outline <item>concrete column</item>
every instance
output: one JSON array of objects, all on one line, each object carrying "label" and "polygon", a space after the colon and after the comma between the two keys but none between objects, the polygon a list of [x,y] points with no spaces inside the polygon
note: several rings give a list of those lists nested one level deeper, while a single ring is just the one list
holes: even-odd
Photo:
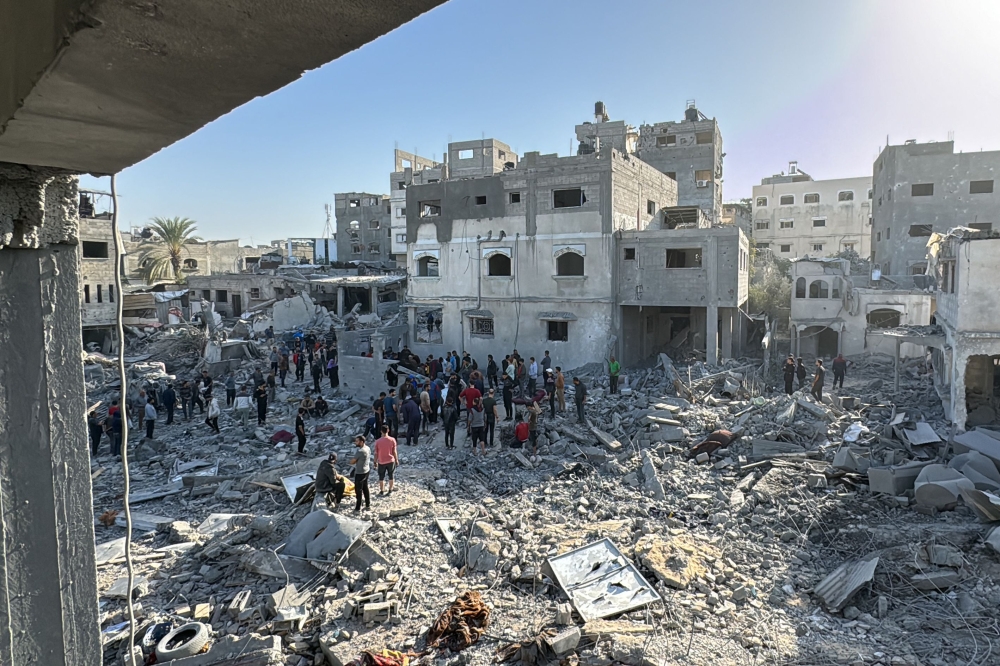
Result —
[{"label": "concrete column", "polygon": [[721,358],[726,359],[733,358],[733,338],[734,308],[723,308],[722,313],[721,346]]},{"label": "concrete column", "polygon": [[706,362],[710,365],[717,365],[719,361],[718,351],[719,341],[719,337],[718,306],[711,305],[706,307]]},{"label": "concrete column", "polygon": [[82,365],[79,269],[77,254],[77,178],[54,171],[0,163],[0,350],[0,433],[0,609],[0,664],[43,664],[57,666],[81,666],[101,663],[99,635],[92,501]]},{"label": "concrete column", "polygon": [[417,308],[411,305],[408,309],[407,325],[408,327],[408,336],[407,345],[414,345],[417,343],[416,330],[416,322]]},{"label": "concrete column", "polygon": [[336,312],[339,318],[344,316],[345,294],[344,287],[337,287],[337,301]]},{"label": "concrete column", "polygon": [[378,310],[378,286],[373,284],[370,288],[370,312],[377,314]]}]

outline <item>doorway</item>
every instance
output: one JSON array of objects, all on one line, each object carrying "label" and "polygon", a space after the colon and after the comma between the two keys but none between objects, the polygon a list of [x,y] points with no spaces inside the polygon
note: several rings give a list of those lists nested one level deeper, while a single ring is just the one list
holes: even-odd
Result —
[{"label": "doorway", "polygon": [[243,311],[242,306],[242,300],[241,295],[233,294],[231,298],[232,300],[233,316],[238,318],[241,317]]}]

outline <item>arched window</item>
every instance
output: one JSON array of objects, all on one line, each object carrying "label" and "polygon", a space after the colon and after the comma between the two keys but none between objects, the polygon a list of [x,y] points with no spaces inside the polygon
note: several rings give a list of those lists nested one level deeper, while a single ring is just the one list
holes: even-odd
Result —
[{"label": "arched window", "polygon": [[501,253],[495,253],[488,258],[488,276],[511,276],[511,258]]},{"label": "arched window", "polygon": [[439,273],[438,262],[436,258],[429,256],[424,256],[418,260],[418,276],[423,277],[438,277]]},{"label": "arched window", "polygon": [[198,269],[198,263],[196,259],[187,258],[189,259],[184,259],[183,264],[183,268],[188,269]]},{"label": "arched window", "polygon": [[584,257],[574,252],[565,252],[556,259],[556,265],[557,275],[562,276],[584,276]]},{"label": "arched window", "polygon": [[796,282],[795,295],[796,298],[806,298],[806,281],[804,277],[799,277]]},{"label": "arched window", "polygon": [[824,280],[816,280],[809,284],[809,298],[825,299],[829,297],[829,284]]}]

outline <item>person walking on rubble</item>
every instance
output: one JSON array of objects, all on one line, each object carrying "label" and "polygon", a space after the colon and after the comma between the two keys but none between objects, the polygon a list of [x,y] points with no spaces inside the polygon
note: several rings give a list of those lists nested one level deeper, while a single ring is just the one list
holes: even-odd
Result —
[{"label": "person walking on rubble", "polygon": [[804,388],[807,375],[807,370],[804,365],[802,357],[798,357],[797,362],[796,371],[796,375],[798,382],[798,389],[800,390]]},{"label": "person walking on rubble", "polygon": [[276,382],[275,372],[272,370],[266,379],[266,384],[268,393],[267,397],[269,402],[273,403],[275,400],[276,390],[277,380]]},{"label": "person walking on rubble", "polygon": [[841,389],[843,388],[843,383],[848,366],[848,361],[844,358],[843,354],[838,354],[838,356],[834,359],[832,364],[833,378],[833,387],[834,389],[838,388],[838,382]]},{"label": "person walking on rubble", "polygon": [[173,423],[174,412],[177,398],[172,383],[168,383],[166,388],[161,395],[161,399],[167,413],[167,419],[164,425],[169,425]]},{"label": "person walking on rubble", "polygon": [[388,476],[389,482],[388,494],[392,493],[394,489],[394,472],[399,463],[396,439],[389,436],[387,426],[383,426],[380,438],[376,440],[374,451],[379,481],[379,495],[385,494],[385,477]]},{"label": "person walking on rubble", "polygon": [[554,419],[556,415],[556,380],[552,369],[546,369],[544,376],[544,384],[543,386],[548,396],[550,409],[550,417]]},{"label": "person walking on rubble", "polygon": [[318,363],[313,363],[310,370],[314,386],[314,392],[321,393],[321,381],[323,373],[323,367]]},{"label": "person walking on rubble", "polygon": [[482,403],[482,397],[477,397],[468,409],[469,434],[471,435],[473,456],[477,450],[477,444],[479,445],[483,456],[487,456],[486,445],[486,413]]},{"label": "person walking on rubble", "polygon": [[227,408],[233,407],[235,402],[237,392],[236,387],[236,383],[235,376],[231,370],[227,375],[225,380],[226,398],[226,404]]},{"label": "person walking on rubble", "polygon": [[213,431],[217,434],[221,432],[218,424],[218,420],[221,410],[217,399],[209,393],[207,395],[208,405],[207,416],[205,423],[211,427]]},{"label": "person walking on rubble", "polygon": [[576,406],[578,423],[586,423],[584,408],[587,396],[587,388],[579,378],[575,376],[572,380],[575,388],[575,393],[574,398]]},{"label": "person walking on rubble", "polygon": [[266,419],[268,399],[268,390],[263,382],[255,389],[254,397],[256,401],[258,426],[266,425]]},{"label": "person walking on rubble", "polygon": [[336,464],[338,457],[335,452],[331,452],[325,460],[321,462],[316,472],[315,489],[316,493],[323,496],[328,508],[337,509],[342,500],[346,489],[346,478],[336,472]]},{"label": "person walking on rubble", "polygon": [[144,413],[146,421],[146,439],[153,439],[153,436],[157,413],[151,397],[148,398],[144,409]]},{"label": "person walking on rubble", "polygon": [[822,403],[822,393],[825,374],[825,370],[821,359],[816,359],[816,367],[813,381],[811,389],[811,393],[818,403]]},{"label": "person walking on rubble", "polygon": [[[111,415],[111,455],[120,458],[122,449],[122,441],[123,415],[121,409],[116,409]],[[113,407],[117,402],[115,400]]]},{"label": "person walking on rubble", "polygon": [[453,397],[449,396],[446,400],[445,404],[442,408],[442,418],[445,436],[445,445],[447,449],[454,449],[454,444],[456,427],[459,420],[459,412]]},{"label": "person walking on rubble", "polygon": [[614,356],[611,356],[608,364],[610,385],[610,394],[618,394],[618,384],[620,371],[621,367],[619,362],[617,362]]},{"label": "person walking on rubble", "polygon": [[502,397],[504,405],[505,413],[504,421],[513,421],[513,387],[514,383],[512,378],[508,374],[504,374],[503,381]]},{"label": "person walking on rubble", "polygon": [[419,395],[421,415],[421,430],[423,434],[429,433],[429,425],[431,421],[432,407],[430,393],[430,382],[425,382],[423,389]]},{"label": "person walking on rubble", "polygon": [[273,346],[269,358],[270,363],[272,372],[277,373],[280,361],[280,355],[277,346]]},{"label": "person walking on rubble", "polygon": [[793,386],[796,375],[796,364],[793,356],[789,355],[784,364],[782,370],[786,395],[792,395],[794,386]]},{"label": "person walking on rubble", "polygon": [[306,436],[304,418],[307,409],[300,407],[297,412],[295,423],[295,431],[298,441],[298,453],[303,453],[306,443]]},{"label": "person walking on rubble", "polygon": [[183,413],[186,421],[189,421],[193,412],[193,392],[190,381],[185,380],[181,386],[179,394]]},{"label": "person walking on rubble", "polygon": [[248,395],[246,387],[241,387],[239,392],[234,401],[235,413],[240,420],[241,424],[244,429],[248,427],[251,402],[250,396]]},{"label": "person walking on rubble", "polygon": [[410,396],[400,407],[400,421],[406,423],[406,439],[405,444],[410,447],[412,439],[412,445],[415,446],[419,444],[419,436],[422,416],[420,407],[416,398]]},{"label": "person walking on rubble", "polygon": [[255,367],[252,376],[252,386],[255,387],[260,386],[264,381],[264,375],[259,367]]},{"label": "person walking on rubble", "polygon": [[354,465],[354,478],[356,501],[355,512],[361,511],[363,497],[365,508],[370,508],[370,491],[368,483],[368,478],[370,473],[371,455],[371,451],[366,442],[365,438],[359,435],[355,437],[355,445],[357,449],[355,457],[349,462]]},{"label": "person walking on rubble", "polygon": [[388,396],[383,401],[383,411],[385,422],[388,426],[393,437],[398,437],[399,420],[397,412],[396,389],[391,387],[388,392]]},{"label": "person walking on rubble", "polygon": [[282,388],[285,388],[285,382],[289,369],[289,359],[287,354],[281,354],[279,362],[279,375],[281,383]]},{"label": "person walking on rubble", "polygon": [[296,351],[293,356],[293,363],[295,367],[295,381],[300,382],[304,380],[304,376],[306,363],[306,358],[304,352]]},{"label": "person walking on rubble", "polygon": [[202,416],[205,412],[205,403],[202,396],[202,389],[199,388],[199,384],[200,380],[196,379],[192,384],[191,414],[193,416],[194,407],[197,405]]},{"label": "person walking on rubble", "polygon": [[555,369],[555,380],[556,398],[559,406],[558,408],[560,413],[565,413],[566,409],[565,396],[565,378],[560,367],[558,365]]},{"label": "person walking on rubble", "polygon": [[495,388],[488,388],[488,395],[482,401],[486,416],[486,425],[485,434],[488,439],[487,445],[491,448],[494,446],[496,425],[498,420],[497,401],[495,397]]}]

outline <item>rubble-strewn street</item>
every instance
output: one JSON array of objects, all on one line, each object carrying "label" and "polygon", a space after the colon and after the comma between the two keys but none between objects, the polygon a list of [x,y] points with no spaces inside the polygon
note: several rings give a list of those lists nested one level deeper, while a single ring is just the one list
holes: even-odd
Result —
[{"label": "rubble-strewn street", "polygon": [[[960,490],[922,492],[918,469],[936,461],[987,497],[998,488],[995,447],[958,457],[944,416],[922,360],[905,363],[898,395],[892,396],[892,362],[857,358],[844,387],[819,405],[804,391],[789,396],[767,389],[754,361],[730,361],[731,372],[698,364],[681,366],[630,368],[621,395],[608,395],[607,377],[576,372],[590,387],[586,427],[567,414],[540,418],[539,458],[509,447],[513,428],[501,420],[496,445],[485,458],[473,455],[460,423],[456,450],[445,449],[440,424],[414,448],[401,445],[395,492],[381,496],[374,481],[371,509],[354,514],[352,494],[331,514],[309,495],[295,506],[281,479],[314,471],[329,452],[337,452],[342,475],[370,406],[369,396],[344,396],[324,388],[332,409],[326,417],[309,419],[306,455],[293,454],[293,445],[272,442],[272,434],[291,427],[306,380],[278,390],[265,426],[244,428],[224,409],[217,435],[198,416],[164,426],[161,412],[152,442],[130,437],[138,639],[195,621],[209,626],[208,651],[173,664],[346,664],[370,651],[365,663],[487,664],[502,656],[528,665],[557,659],[596,664],[988,664],[1000,659],[995,609],[1000,602],[998,545]],[[92,462],[105,664],[118,664],[126,649],[121,462],[102,454]],[[574,585],[574,610],[552,558],[604,539],[621,553],[593,560],[598,592]],[[631,591],[615,562],[634,564],[649,592]],[[166,373],[192,373],[197,356],[165,357]],[[730,445],[702,441],[720,428],[741,436]],[[114,382],[91,384],[91,402],[110,397]],[[241,384],[261,361],[246,359],[236,375]],[[138,364],[133,374],[150,378],[150,366]],[[442,616],[457,599],[464,600],[451,617]]]}]

